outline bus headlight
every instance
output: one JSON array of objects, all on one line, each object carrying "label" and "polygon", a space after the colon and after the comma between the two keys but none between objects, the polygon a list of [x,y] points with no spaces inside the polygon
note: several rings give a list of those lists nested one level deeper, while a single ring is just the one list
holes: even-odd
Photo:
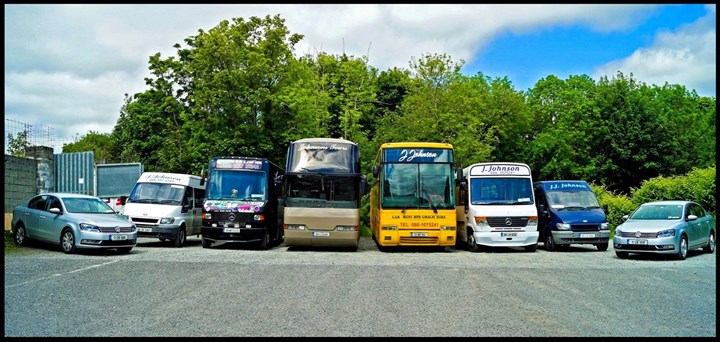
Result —
[{"label": "bus headlight", "polygon": [[452,231],[456,230],[456,227],[454,226],[441,226],[441,230],[452,230]]},{"label": "bus headlight", "polygon": [[397,226],[383,226],[382,225],[381,230],[397,230]]},{"label": "bus headlight", "polygon": [[264,221],[264,215],[257,214],[253,216],[253,220],[258,221]]},{"label": "bus headlight", "polygon": [[336,231],[359,231],[359,226],[339,226],[341,225],[335,227]]}]

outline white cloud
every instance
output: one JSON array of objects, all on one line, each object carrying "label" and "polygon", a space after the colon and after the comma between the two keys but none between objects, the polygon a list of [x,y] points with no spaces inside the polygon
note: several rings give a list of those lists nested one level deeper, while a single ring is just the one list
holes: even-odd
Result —
[{"label": "white cloud", "polygon": [[682,27],[674,32],[665,31],[657,34],[651,46],[638,49],[632,54],[626,58],[611,62],[598,68],[593,74],[596,79],[605,76],[612,78],[620,71],[626,75],[632,74],[634,78],[648,84],[664,85],[664,83],[685,85],[688,90],[695,90],[701,95],[716,94],[716,18],[715,5],[708,5],[708,14],[695,22]]},{"label": "white cloud", "polygon": [[[373,4],[297,5],[293,4],[249,5],[139,5],[135,4],[47,5],[5,4],[5,117],[34,125],[46,124],[54,127],[59,141],[67,141],[90,130],[109,133],[117,120],[125,93],[132,94],[146,90],[144,79],[148,74],[148,57],[158,52],[165,58],[175,55],[174,43],[184,44],[184,39],[215,27],[223,20],[280,15],[291,33],[302,33],[305,37],[296,47],[297,55],[314,54],[320,51],[332,54],[346,53],[358,57],[367,55],[371,65],[382,71],[392,67],[408,68],[409,61],[426,53],[446,53],[454,59],[471,63],[474,55],[499,33],[524,32],[565,25],[583,25],[598,31],[626,30],[654,9],[655,5],[445,5],[385,5]],[[615,69],[627,70],[646,82],[676,82],[715,92],[715,13],[713,5],[707,17],[678,31],[659,34],[652,46],[640,49],[626,59],[609,64],[598,70],[598,74],[615,74]]]}]

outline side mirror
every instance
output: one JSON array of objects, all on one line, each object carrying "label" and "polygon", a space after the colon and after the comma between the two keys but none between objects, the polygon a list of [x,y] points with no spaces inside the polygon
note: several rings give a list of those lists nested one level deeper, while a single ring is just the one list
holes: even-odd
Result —
[{"label": "side mirror", "polygon": [[622,218],[623,220],[627,220],[629,217],[629,215],[623,215]]},{"label": "side mirror", "polygon": [[56,214],[62,214],[62,213],[61,209],[57,208],[51,208],[50,207],[49,212]]},{"label": "side mirror", "polygon": [[361,174],[360,192],[361,192],[360,195],[363,196],[367,194],[368,187],[367,176],[363,174],[362,176]]},{"label": "side mirror", "polygon": [[548,214],[548,213],[547,209],[544,204],[540,204],[538,207],[538,211],[540,215],[547,216]]},{"label": "side mirror", "polygon": [[456,184],[460,183],[463,179],[463,169],[460,167],[455,167],[455,176]]},{"label": "side mirror", "polygon": [[379,166],[377,165],[373,165],[372,168],[372,173],[373,177],[377,178],[379,174]]},{"label": "side mirror", "polygon": [[467,182],[466,182],[463,180],[464,181],[460,181],[459,186],[461,190],[466,191],[467,191],[468,187],[467,186]]},{"label": "side mirror", "polygon": [[698,217],[695,215],[692,214],[687,216],[687,221],[692,221],[697,220]]},{"label": "side mirror", "polygon": [[186,204],[182,206],[181,212],[185,213],[185,212],[189,211],[192,207],[192,203],[188,203],[190,204]]},{"label": "side mirror", "polygon": [[206,178],[205,175],[205,169],[203,168],[200,173],[200,177],[201,177],[199,186],[200,185],[201,186],[205,185]]}]

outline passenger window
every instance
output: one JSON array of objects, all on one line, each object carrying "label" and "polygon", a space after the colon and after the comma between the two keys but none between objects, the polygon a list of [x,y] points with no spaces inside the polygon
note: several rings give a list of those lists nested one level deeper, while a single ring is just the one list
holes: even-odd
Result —
[{"label": "passenger window", "polygon": [[48,198],[48,211],[53,208],[56,208],[62,210],[61,204],[59,199],[51,196],[51,197]]},{"label": "passenger window", "polygon": [[38,196],[34,198],[29,202],[28,207],[31,209],[41,210],[45,210],[45,208],[47,200],[48,195],[41,195],[43,196]]}]

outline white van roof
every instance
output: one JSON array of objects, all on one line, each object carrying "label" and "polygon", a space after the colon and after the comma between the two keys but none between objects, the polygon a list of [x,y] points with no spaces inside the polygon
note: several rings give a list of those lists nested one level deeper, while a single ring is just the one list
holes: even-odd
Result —
[{"label": "white van roof", "polygon": [[144,172],[138,179],[137,183],[164,183],[171,184],[184,185],[191,186],[195,188],[200,188],[204,189],[206,186],[200,184],[201,177],[193,175],[185,174],[172,173],[154,172]]}]

